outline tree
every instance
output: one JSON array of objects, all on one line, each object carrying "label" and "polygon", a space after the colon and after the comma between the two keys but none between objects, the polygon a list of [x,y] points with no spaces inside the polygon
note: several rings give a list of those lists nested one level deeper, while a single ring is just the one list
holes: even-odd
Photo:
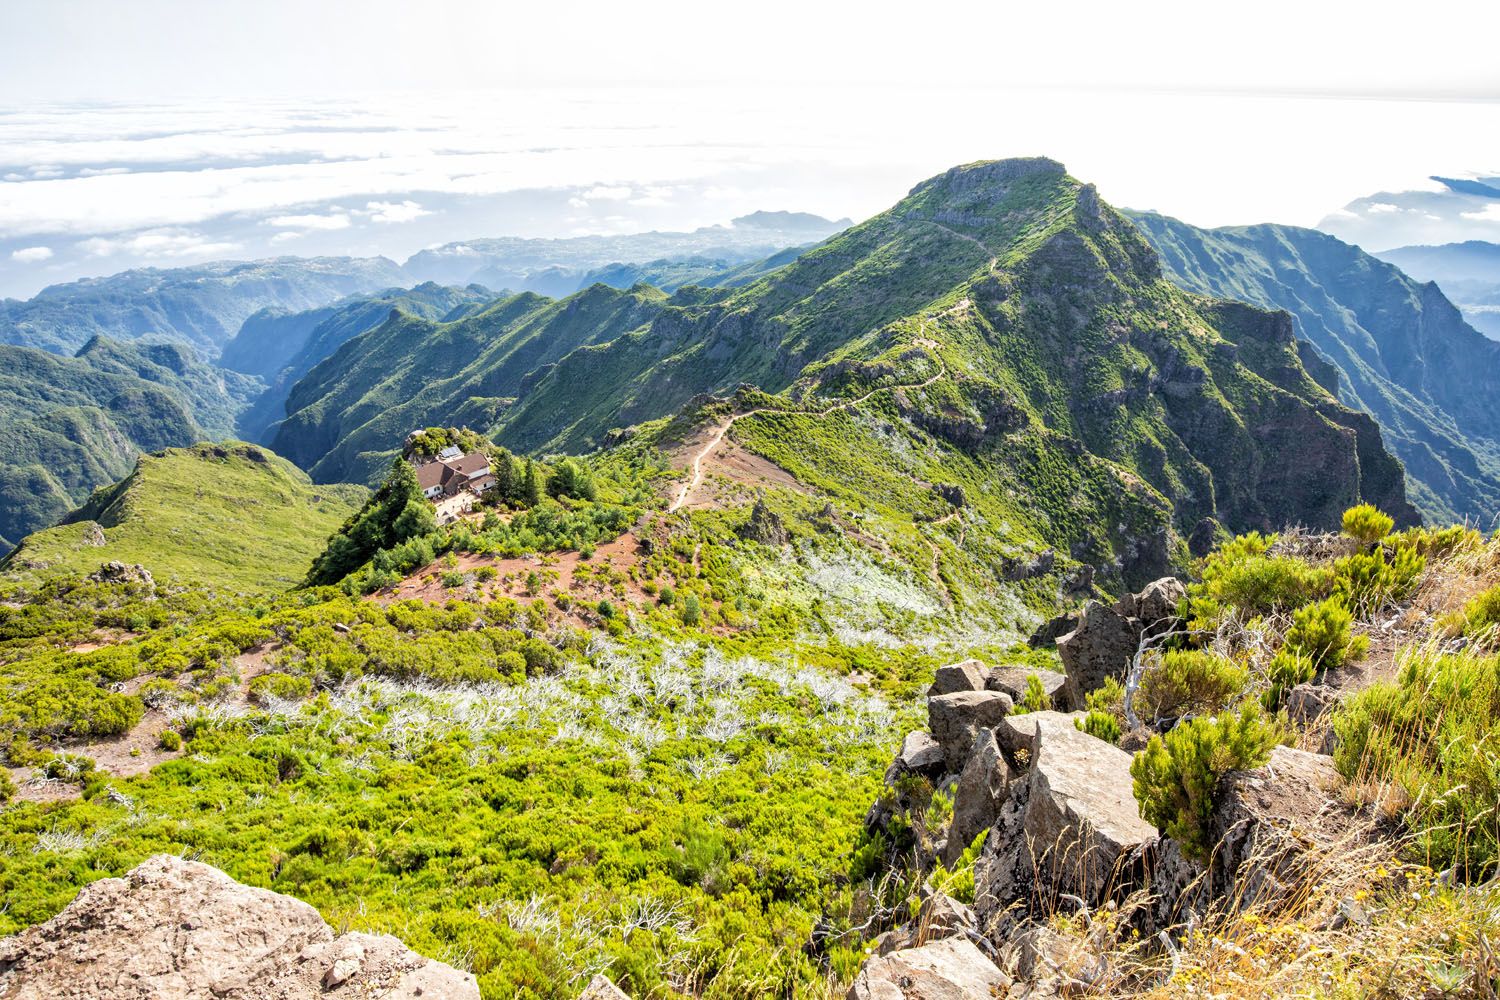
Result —
[{"label": "tree", "polygon": [[522,476],[512,455],[506,449],[500,449],[492,462],[492,467],[496,480],[495,492],[500,500],[507,503],[512,503],[520,500],[522,484]]},{"label": "tree", "polygon": [[586,468],[576,460],[569,458],[559,462],[547,480],[547,494],[555,498],[568,497],[592,501],[596,495],[595,483],[592,476]]},{"label": "tree", "polygon": [[353,515],[330,540],[324,552],[315,560],[307,578],[309,586],[336,584],[366,563],[380,550],[391,548],[409,539],[424,536],[435,530],[434,511],[421,491],[414,469],[405,461],[397,457],[393,462],[385,481],[360,511]]},{"label": "tree", "polygon": [[532,459],[526,458],[525,469],[520,499],[524,507],[534,507],[541,503],[543,495],[541,475],[536,463]]}]

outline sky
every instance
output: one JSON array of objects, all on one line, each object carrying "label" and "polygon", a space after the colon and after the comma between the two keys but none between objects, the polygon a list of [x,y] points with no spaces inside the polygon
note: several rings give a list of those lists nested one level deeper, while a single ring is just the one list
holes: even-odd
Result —
[{"label": "sky", "polygon": [[195,0],[7,0],[0,8],[0,295],[28,296],[47,283],[132,267],[281,254],[385,254],[399,260],[427,245],[487,235],[555,236],[719,225],[754,209],[789,209],[860,220],[888,206],[920,180],[960,162],[1016,155],[1052,155],[1118,205],[1162,211],[1201,225],[1343,222],[1369,248],[1398,238],[1393,219],[1425,239],[1500,238],[1500,204],[1448,204],[1428,176],[1500,176],[1500,4],[1429,3],[1092,4],[929,3],[899,5],[636,3],[507,4],[489,1]]}]

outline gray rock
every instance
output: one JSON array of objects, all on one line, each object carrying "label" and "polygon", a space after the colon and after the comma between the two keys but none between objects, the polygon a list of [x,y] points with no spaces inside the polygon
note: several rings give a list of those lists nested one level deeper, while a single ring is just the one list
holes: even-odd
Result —
[{"label": "gray rock", "polygon": [[1097,602],[1091,601],[1084,606],[1077,629],[1057,640],[1058,649],[1068,678],[1067,697],[1070,705],[1082,705],[1087,694],[1101,687],[1108,678],[1122,679],[1127,675],[1139,643],[1142,628],[1138,621],[1121,615]]},{"label": "gray rock", "polygon": [[1016,763],[1018,753],[1024,755],[1028,766],[1039,724],[1044,720],[1056,720],[1061,724],[1073,724],[1075,720],[1083,717],[1085,712],[1067,713],[1055,711],[1010,714],[993,732],[1001,750],[1012,763]]},{"label": "gray rock", "polygon": [[893,765],[902,772],[920,774],[933,778],[941,776],[945,767],[945,758],[943,747],[925,731],[914,731],[906,736]]},{"label": "gray rock", "polygon": [[137,583],[148,590],[154,591],[154,580],[150,571],[140,564],[127,564],[117,561],[111,561],[101,565],[100,569],[88,577],[91,582],[112,583]]},{"label": "gray rock", "polygon": [[1292,688],[1286,695],[1285,706],[1289,720],[1300,727],[1307,727],[1320,720],[1332,711],[1339,703],[1339,693],[1329,686],[1309,683],[1303,683]]},{"label": "gray rock", "polygon": [[1051,702],[1054,709],[1062,707],[1061,701],[1065,699],[1064,689],[1067,683],[1067,675],[1058,672],[1041,668],[1007,665],[991,668],[985,683],[985,689],[1001,691],[1009,695],[1018,705],[1024,699],[1030,677],[1035,677],[1040,681],[1043,691]]},{"label": "gray rock", "polygon": [[933,890],[924,884],[920,892],[921,901],[918,912],[917,931],[922,940],[933,940],[955,936],[963,936],[977,931],[977,920],[972,909],[943,892]]},{"label": "gray rock", "polygon": [[621,990],[605,975],[600,974],[593,977],[593,978],[580,996],[578,1000],[630,1000],[629,996]]},{"label": "gray rock", "polygon": [[1149,584],[1137,594],[1127,594],[1116,603],[1114,610],[1124,617],[1137,619],[1145,626],[1157,625],[1161,622],[1176,618],[1179,605],[1186,595],[1186,585],[1176,577],[1164,577]]},{"label": "gray rock", "polygon": [[384,1000],[479,1000],[479,990],[472,976],[414,953],[392,936],[351,933],[336,937],[312,907],[294,898],[241,884],[215,868],[166,854],[151,857],[122,878],[105,878],[86,885],[57,917],[0,942],[0,996],[13,1000],[311,1000],[336,987],[341,995],[380,997]]},{"label": "gray rock", "polygon": [[[1338,899],[1336,880],[1352,878],[1362,868],[1347,864],[1347,858],[1379,839],[1378,825],[1361,819],[1341,798],[1342,779],[1328,756],[1277,746],[1265,767],[1228,774],[1221,785],[1210,831],[1214,849],[1208,865],[1184,857],[1174,841],[1162,839],[1152,863],[1151,895],[1154,901],[1142,931],[1173,926],[1212,907],[1276,908],[1289,899],[1309,899],[1308,887],[1317,883],[1324,898]],[[1359,887],[1350,882],[1348,892]]]},{"label": "gray rock", "polygon": [[905,949],[868,959],[857,975],[846,995],[847,1000],[992,1000],[1010,988],[1011,980],[966,938],[950,937],[914,948]]},{"label": "gray rock", "polygon": [[1020,717],[1036,726],[1030,750],[1031,765],[1024,779],[1015,782],[976,867],[976,911],[989,932],[989,922],[1005,916],[1013,904],[1051,906],[1062,893],[1078,896],[1092,906],[1123,893],[1135,879],[1144,849],[1158,837],[1155,827],[1140,818],[1129,771],[1132,756],[1077,729],[1070,717],[1055,713],[1033,713]]},{"label": "gray rock", "polygon": [[942,747],[946,763],[950,770],[958,771],[967,760],[979,729],[994,729],[1014,707],[1010,697],[1001,692],[979,691],[962,691],[930,698],[928,702],[929,728],[933,737]]},{"label": "gray rock", "polygon": [[977,734],[975,746],[961,772],[954,796],[953,815],[942,857],[945,865],[952,866],[980,833],[993,825],[1008,794],[1011,771],[996,742],[993,730],[983,729]]},{"label": "gray rock", "polygon": [[984,690],[986,686],[986,672],[982,661],[971,659],[937,668],[934,676],[934,680],[927,692],[928,698],[965,691],[977,691]]}]

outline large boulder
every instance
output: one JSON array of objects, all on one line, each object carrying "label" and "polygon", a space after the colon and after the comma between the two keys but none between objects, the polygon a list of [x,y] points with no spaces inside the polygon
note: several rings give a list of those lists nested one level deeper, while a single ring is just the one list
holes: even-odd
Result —
[{"label": "large boulder", "polygon": [[1029,713],[1035,732],[1029,751],[1030,766],[1023,780],[1016,781],[976,866],[976,912],[987,924],[1006,915],[1014,905],[1052,907],[1065,894],[1079,897],[1091,906],[1121,894],[1139,877],[1145,850],[1158,836],[1155,828],[1141,818],[1132,791],[1129,754],[1076,728],[1071,717],[1055,713]]},{"label": "large boulder", "polygon": [[312,906],[293,898],[239,883],[214,867],[168,855],[153,856],[121,878],[105,878],[86,885],[60,915],[0,942],[0,997],[13,1000],[302,1000],[338,990],[338,995],[395,1000],[479,1000],[475,977],[421,956],[392,936],[352,933],[336,936]]},{"label": "large boulder", "polygon": [[925,731],[914,731],[904,738],[902,747],[892,765],[892,769],[898,774],[918,774],[931,778],[937,778],[943,774],[945,766],[945,756],[942,746]]},{"label": "large boulder", "polygon": [[967,760],[980,729],[992,729],[1008,715],[1014,706],[1011,698],[1003,692],[979,691],[962,691],[928,698],[929,728],[933,737],[942,748],[948,768],[953,771],[961,769]]},{"label": "large boulder", "polygon": [[1089,601],[1081,612],[1079,624],[1073,631],[1057,640],[1057,647],[1068,678],[1067,693],[1069,704],[1081,706],[1089,693],[1101,687],[1108,678],[1123,680],[1127,675],[1137,650],[1142,630],[1139,621],[1122,615],[1098,602]]},{"label": "large boulder", "polygon": [[968,939],[951,937],[913,948],[904,949],[868,959],[860,970],[846,995],[847,1000],[992,1000],[1009,989],[1012,981]]},{"label": "large boulder", "polygon": [[1029,770],[1030,758],[1040,725],[1043,721],[1051,721],[1060,724],[1073,724],[1085,714],[1081,712],[1069,713],[1054,711],[1043,711],[1009,715],[993,732],[1000,749],[1017,770]]},{"label": "large boulder", "polygon": [[965,691],[977,691],[984,690],[986,686],[986,671],[983,662],[973,659],[939,667],[935,673],[934,680],[927,693],[929,697],[933,697]]},{"label": "large boulder", "polygon": [[[1333,901],[1356,892],[1358,879],[1374,865],[1349,863],[1352,858],[1374,854],[1385,861],[1392,845],[1380,837],[1378,825],[1342,800],[1342,780],[1329,756],[1278,746],[1262,768],[1229,773],[1221,784],[1209,834],[1214,849],[1207,864],[1184,857],[1176,842],[1163,838],[1152,862],[1149,926],[1143,921],[1142,930],[1178,926],[1213,907],[1274,909],[1291,900],[1323,899]],[[1315,894],[1307,890],[1314,884],[1323,890]],[[1304,914],[1304,919],[1315,920],[1320,914]]]},{"label": "large boulder", "polygon": [[1138,619],[1142,625],[1148,627],[1176,618],[1180,603],[1186,596],[1186,585],[1176,577],[1164,577],[1149,584],[1138,593],[1125,595],[1114,605],[1116,613],[1125,617]]},{"label": "large boulder", "polygon": [[993,825],[1006,798],[1011,777],[1010,769],[996,742],[993,729],[982,729],[977,735],[974,747],[962,770],[954,793],[953,814],[942,856],[944,864],[951,867],[979,834]]}]

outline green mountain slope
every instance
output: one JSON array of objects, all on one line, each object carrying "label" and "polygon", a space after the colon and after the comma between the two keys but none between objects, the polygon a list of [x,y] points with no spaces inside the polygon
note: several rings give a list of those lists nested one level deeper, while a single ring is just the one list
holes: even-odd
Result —
[{"label": "green mountain slope", "polygon": [[1323,233],[1294,227],[1268,225],[1204,230],[1153,213],[1132,216],[1158,249],[1173,280],[1191,291],[1227,296],[1292,313],[1298,329],[1337,369],[1340,397],[1346,403],[1371,414],[1381,426],[1387,443],[1405,465],[1411,499],[1430,518],[1443,522],[1466,517],[1487,525],[1500,513],[1500,363],[1500,346],[1472,329],[1436,286],[1417,282],[1393,266]]},{"label": "green mountain slope", "polygon": [[1468,323],[1491,339],[1500,340],[1500,244],[1475,240],[1443,245],[1399,247],[1379,252],[1376,256],[1399,267],[1408,274],[1421,281],[1435,281],[1462,312]]},{"label": "green mountain slope", "polygon": [[431,324],[398,317],[345,345],[294,389],[275,447],[322,480],[371,475],[412,426],[463,423],[490,428],[508,446],[527,451],[596,449],[619,427],[667,416],[705,394],[724,395],[749,382],[775,398],[750,393],[736,404],[774,411],[736,422],[732,436],[833,497],[874,497],[894,524],[933,521],[951,509],[933,488],[959,485],[976,530],[962,532],[966,571],[994,577],[1004,560],[1047,545],[1124,579],[1139,580],[1181,557],[1185,537],[1211,538],[1215,530],[1332,523],[1355,498],[1371,499],[1411,522],[1400,471],[1370,418],[1341,407],[1305,368],[1289,317],[1184,294],[1161,276],[1157,255],[1134,227],[1051,160],[1024,160],[963,166],[919,185],[900,204],[742,288],[684,288],[669,298],[648,289],[592,289],[556,303],[520,296],[455,324]]},{"label": "green mountain slope", "polygon": [[252,313],[271,305],[300,310],[318,307],[347,295],[404,284],[401,268],[386,258],[282,258],[247,262],[225,261],[172,269],[140,268],[109,276],[50,286],[28,301],[0,300],[0,342],[34,347],[70,355],[95,336],[124,340],[146,337],[180,340],[194,345],[203,357],[213,359]]},{"label": "green mountain slope", "polygon": [[230,441],[220,445],[203,444],[139,457],[128,477],[98,491],[59,525],[27,536],[0,567],[13,580],[91,572],[107,561],[144,564],[158,580],[242,591],[279,591],[298,583],[333,531],[362,503],[367,493],[362,487],[342,485],[316,487],[292,464],[258,447]]},{"label": "green mountain slope", "polygon": [[658,313],[667,296],[649,287],[622,291],[598,285],[558,302],[528,292],[503,299],[454,323],[436,323],[398,312],[377,328],[348,342],[314,368],[293,389],[287,401],[287,417],[277,430],[271,447],[310,471],[317,481],[368,481],[381,473],[409,429],[430,424],[431,414],[442,414],[442,423],[490,426],[523,388],[526,378],[581,346],[605,342],[642,325]]},{"label": "green mountain slope", "polygon": [[180,344],[119,343],[96,337],[74,358],[62,357],[35,349],[0,345],[0,545],[8,549],[26,534],[50,524],[84,500],[94,488],[120,478],[130,470],[138,454],[232,433],[236,414],[262,388],[260,380],[214,369],[199,362],[190,348]]},{"label": "green mountain slope", "polygon": [[265,309],[246,320],[236,338],[226,345],[221,361],[225,367],[264,376],[271,384],[238,418],[238,434],[245,439],[259,441],[285,416],[285,403],[292,386],[324,358],[353,337],[379,325],[395,310],[429,320],[454,319],[496,297],[492,291],[474,284],[462,289],[428,283],[409,289],[392,289],[375,295],[351,297],[321,309],[298,312]]}]

